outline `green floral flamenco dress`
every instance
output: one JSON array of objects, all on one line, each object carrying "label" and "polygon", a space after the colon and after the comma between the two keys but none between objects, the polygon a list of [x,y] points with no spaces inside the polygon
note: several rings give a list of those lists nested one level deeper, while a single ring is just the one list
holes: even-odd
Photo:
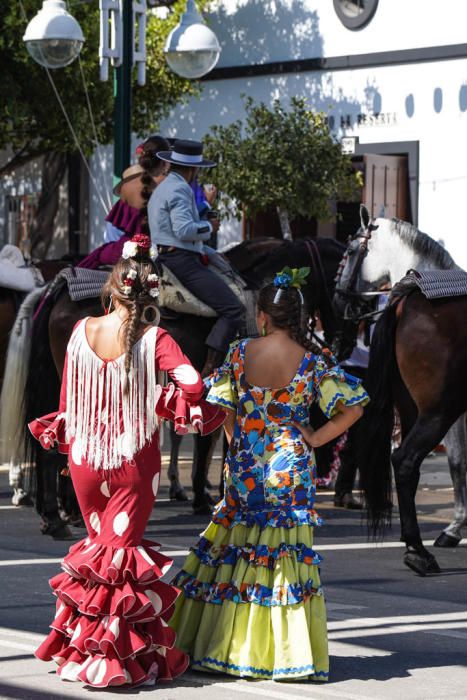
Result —
[{"label": "green floral flamenco dress", "polygon": [[319,573],[320,555],[313,550],[313,532],[322,522],[314,509],[316,472],[315,457],[292,422],[308,423],[308,406],[316,400],[327,417],[332,417],[339,401],[346,405],[365,404],[369,399],[359,381],[336,366],[330,368],[322,357],[306,352],[296,374],[288,386],[279,390],[250,385],[245,378],[244,355],[248,339],[231,346],[224,365],[212,376],[208,402],[236,410],[236,424],[225,466],[225,497],[216,508],[211,522],[186,560],[174,583],[182,590],[170,625],[176,629],[178,646],[189,654],[193,669],[222,672],[243,677],[279,680],[298,678],[326,681],[329,673],[325,603]]}]

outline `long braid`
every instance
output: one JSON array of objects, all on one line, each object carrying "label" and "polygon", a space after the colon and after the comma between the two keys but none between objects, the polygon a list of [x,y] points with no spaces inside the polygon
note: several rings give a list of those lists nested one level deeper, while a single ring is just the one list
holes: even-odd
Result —
[{"label": "long braid", "polygon": [[131,243],[136,242],[135,239],[146,239],[147,247],[131,257],[122,257],[114,267],[102,294],[102,306],[107,309],[116,301],[127,310],[127,316],[123,322],[120,330],[121,336],[121,346],[124,351],[124,365],[126,376],[123,392],[127,394],[129,390],[129,382],[133,358],[133,349],[141,334],[143,325],[157,323],[158,317],[157,303],[153,294],[154,286],[158,285],[156,265],[149,255],[150,239],[140,234],[132,239]]},{"label": "long braid", "polygon": [[141,321],[142,309],[136,300],[132,300],[131,304],[128,308],[128,316],[123,326],[123,344],[125,351],[125,359],[124,364],[126,376],[126,379],[123,391],[126,395],[129,390],[129,378],[132,365],[132,360],[133,348],[138,338],[137,338],[139,326]]}]

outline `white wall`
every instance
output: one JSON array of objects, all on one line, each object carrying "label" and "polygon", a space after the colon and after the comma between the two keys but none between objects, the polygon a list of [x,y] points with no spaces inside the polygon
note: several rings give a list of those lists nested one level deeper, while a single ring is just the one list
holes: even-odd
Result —
[{"label": "white wall", "polygon": [[[161,127],[161,133],[189,138],[202,138],[212,124],[227,124],[244,116],[241,93],[248,94],[269,104],[277,97],[287,103],[292,95],[305,95],[313,107],[328,112],[335,120],[335,136],[358,135],[361,143],[408,141],[420,141],[419,227],[437,239],[442,239],[459,264],[467,268],[467,224],[462,205],[467,195],[467,58],[447,61],[324,73],[314,72],[205,82],[202,96],[177,109]],[[380,0],[376,14],[367,27],[359,31],[350,31],[343,27],[334,11],[332,0],[223,0],[220,9],[210,20],[224,47],[220,66],[322,56],[334,56],[461,43],[466,42],[467,2],[450,0]],[[390,124],[370,127],[357,125],[357,114],[381,113],[393,115]],[[95,202],[92,206],[94,244],[101,241],[102,217]],[[221,241],[226,242],[241,236],[237,221],[223,226]],[[340,117],[350,114],[352,127],[341,130]],[[438,113],[434,107],[434,93],[442,94],[442,109]]]},{"label": "white wall", "polygon": [[361,30],[351,32],[342,25],[333,8],[333,0],[220,0],[219,7],[210,17],[210,25],[219,37],[223,50],[218,66],[232,66],[322,56],[339,56],[462,43],[466,41],[467,3],[463,0],[379,0],[378,8],[371,22]]}]

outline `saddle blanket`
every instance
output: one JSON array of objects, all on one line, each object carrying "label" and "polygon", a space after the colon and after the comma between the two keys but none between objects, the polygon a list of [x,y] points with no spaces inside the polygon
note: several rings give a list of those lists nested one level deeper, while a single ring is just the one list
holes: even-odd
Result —
[{"label": "saddle blanket", "polygon": [[[167,267],[162,266],[163,270],[158,301],[159,305],[178,313],[189,314],[206,317],[216,317],[216,312],[186,289]],[[59,272],[56,279],[62,279],[66,281],[71,301],[80,301],[86,299],[99,297],[110,273],[106,271],[69,267]],[[243,280],[232,271],[226,272],[225,268],[216,268],[213,264],[212,268],[232,290],[244,305],[247,310],[246,329],[246,335],[253,335],[257,334],[255,319],[255,297],[253,292],[246,289]]]},{"label": "saddle blanket", "polygon": [[463,270],[455,268],[446,270],[434,270],[424,271],[410,270],[406,276],[399,284],[406,284],[418,287],[427,299],[436,299],[457,296],[467,296],[467,273]]}]

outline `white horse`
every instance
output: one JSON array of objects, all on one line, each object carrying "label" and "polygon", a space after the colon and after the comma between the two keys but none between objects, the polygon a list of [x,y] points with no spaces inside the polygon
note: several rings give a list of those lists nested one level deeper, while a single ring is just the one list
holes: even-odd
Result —
[{"label": "white horse", "polygon": [[[410,269],[423,270],[442,270],[458,268],[449,253],[438,243],[411,224],[395,219],[378,218],[371,220],[368,210],[362,204],[361,209],[361,228],[354,237],[349,246],[341,268],[340,277],[336,286],[336,304],[341,310],[350,308],[353,300],[366,295],[370,296],[383,287],[395,285]],[[467,527],[467,413],[458,419],[449,430],[444,439],[454,491],[454,518],[447,528],[439,535],[434,544],[441,547],[455,547],[462,540],[462,528]]]}]

